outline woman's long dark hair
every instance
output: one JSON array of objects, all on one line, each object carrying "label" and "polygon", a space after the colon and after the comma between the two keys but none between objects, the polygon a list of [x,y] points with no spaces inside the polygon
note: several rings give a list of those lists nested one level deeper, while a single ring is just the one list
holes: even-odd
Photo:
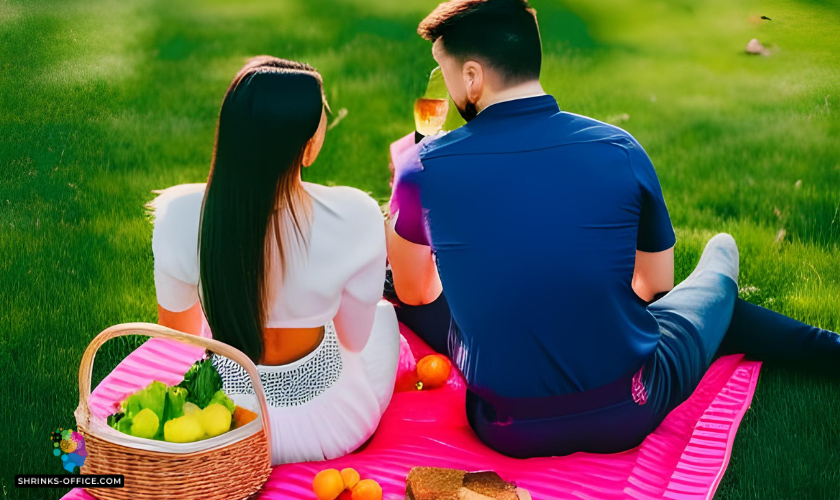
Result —
[{"label": "woman's long dark hair", "polygon": [[[204,313],[216,339],[240,349],[258,364],[263,352],[262,334],[268,304],[270,267],[276,265],[282,269],[292,243],[305,244],[311,215],[311,201],[303,190],[299,179],[304,150],[318,129],[325,103],[320,75],[308,65],[267,56],[252,58],[239,72],[226,93],[220,112],[216,135],[214,156],[203,202],[199,234],[200,297]],[[279,247],[279,262],[270,262],[273,246]]]}]

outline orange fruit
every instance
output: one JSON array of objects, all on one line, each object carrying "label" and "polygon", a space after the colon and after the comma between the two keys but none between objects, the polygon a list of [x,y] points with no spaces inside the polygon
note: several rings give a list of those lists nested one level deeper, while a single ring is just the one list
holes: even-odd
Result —
[{"label": "orange fruit", "polygon": [[358,482],[352,490],[352,500],[382,500],[383,494],[382,489],[378,483],[371,479],[365,479]]},{"label": "orange fruit", "polygon": [[434,354],[423,357],[417,364],[417,373],[419,380],[423,383],[423,387],[428,388],[432,388],[439,387],[445,384],[449,377],[452,367],[449,359],[442,355],[438,354]]},{"label": "orange fruit", "polygon": [[360,477],[359,473],[355,470],[351,468],[346,468],[342,470],[341,469],[340,473],[344,483],[345,489],[352,490],[359,481]]},{"label": "orange fruit", "polygon": [[235,428],[239,428],[256,419],[258,416],[257,414],[249,410],[239,406],[236,406],[232,418]]},{"label": "orange fruit", "polygon": [[335,469],[326,469],[316,474],[313,481],[313,490],[318,500],[335,500],[342,492],[345,488],[343,479],[339,471]]},{"label": "orange fruit", "polygon": [[337,500],[352,500],[352,492],[349,490],[344,490],[340,495]]}]

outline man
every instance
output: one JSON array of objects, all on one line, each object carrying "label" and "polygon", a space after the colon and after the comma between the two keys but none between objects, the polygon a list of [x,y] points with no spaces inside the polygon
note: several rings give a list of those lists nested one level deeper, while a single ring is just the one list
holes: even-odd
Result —
[{"label": "man", "polygon": [[396,174],[388,241],[395,288],[405,314],[420,316],[430,307],[432,316],[446,309],[442,291],[451,310],[451,331],[436,328],[417,332],[438,349],[446,346],[468,382],[467,411],[470,424],[483,441],[501,453],[518,457],[569,454],[577,451],[616,452],[634,447],[695,389],[726,335],[727,347],[770,358],[840,359],[838,336],[737,300],[738,250],[731,235],[718,235],[710,241],[694,274],[663,298],[650,303],[673,288],[675,236],[654,167],[638,142],[624,130],[562,110],[540,85],[541,47],[535,13],[524,0],[453,0],[440,5],[420,25],[418,33],[431,42],[451,97],[468,124],[450,133],[395,152]]}]

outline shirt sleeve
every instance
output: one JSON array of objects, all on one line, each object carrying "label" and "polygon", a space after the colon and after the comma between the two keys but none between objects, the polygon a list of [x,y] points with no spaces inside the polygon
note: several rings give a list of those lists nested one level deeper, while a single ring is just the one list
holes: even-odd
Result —
[{"label": "shirt sleeve", "polygon": [[394,183],[390,205],[391,216],[396,217],[395,232],[401,237],[413,243],[430,246],[430,240],[421,200],[418,174],[423,170],[419,154],[423,141],[402,150],[396,157],[392,157],[395,169]]},{"label": "shirt sleeve", "polygon": [[632,146],[629,151],[630,165],[637,180],[641,191],[641,208],[637,239],[637,250],[652,253],[664,251],[674,246],[676,238],[668,211],[656,172],[646,152],[637,142],[632,141]]},{"label": "shirt sleeve", "polygon": [[155,265],[154,275],[157,299],[158,304],[169,312],[182,312],[187,310],[194,306],[199,299],[196,285],[192,285],[173,277]]},{"label": "shirt sleeve", "polygon": [[358,214],[367,221],[359,232],[357,241],[364,242],[364,258],[359,267],[350,277],[344,287],[339,308],[334,320],[338,337],[343,346],[352,352],[359,352],[366,346],[371,333],[375,317],[377,304],[382,299],[385,276],[387,250],[386,250],[384,225],[378,205],[371,198],[365,214]]},{"label": "shirt sleeve", "polygon": [[152,236],[152,247],[154,259],[154,273],[157,301],[160,306],[171,312],[182,312],[194,306],[198,299],[198,276],[197,245],[201,200],[203,196],[203,185],[179,185],[163,191],[150,205],[154,212],[154,226]]}]

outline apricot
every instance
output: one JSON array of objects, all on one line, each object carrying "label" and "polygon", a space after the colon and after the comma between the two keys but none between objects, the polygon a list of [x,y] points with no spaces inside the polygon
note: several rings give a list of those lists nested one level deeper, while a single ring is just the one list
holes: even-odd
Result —
[{"label": "apricot", "polygon": [[351,468],[346,468],[342,470],[341,469],[340,473],[344,483],[345,489],[352,490],[360,480],[360,476],[358,472]]},{"label": "apricot", "polygon": [[313,490],[318,500],[336,500],[345,488],[344,482],[339,471],[335,469],[327,469],[321,471],[315,475],[313,482]]},{"label": "apricot", "polygon": [[383,496],[382,488],[375,480],[369,479],[363,479],[365,480],[360,480],[352,490],[352,500],[382,500]]}]

